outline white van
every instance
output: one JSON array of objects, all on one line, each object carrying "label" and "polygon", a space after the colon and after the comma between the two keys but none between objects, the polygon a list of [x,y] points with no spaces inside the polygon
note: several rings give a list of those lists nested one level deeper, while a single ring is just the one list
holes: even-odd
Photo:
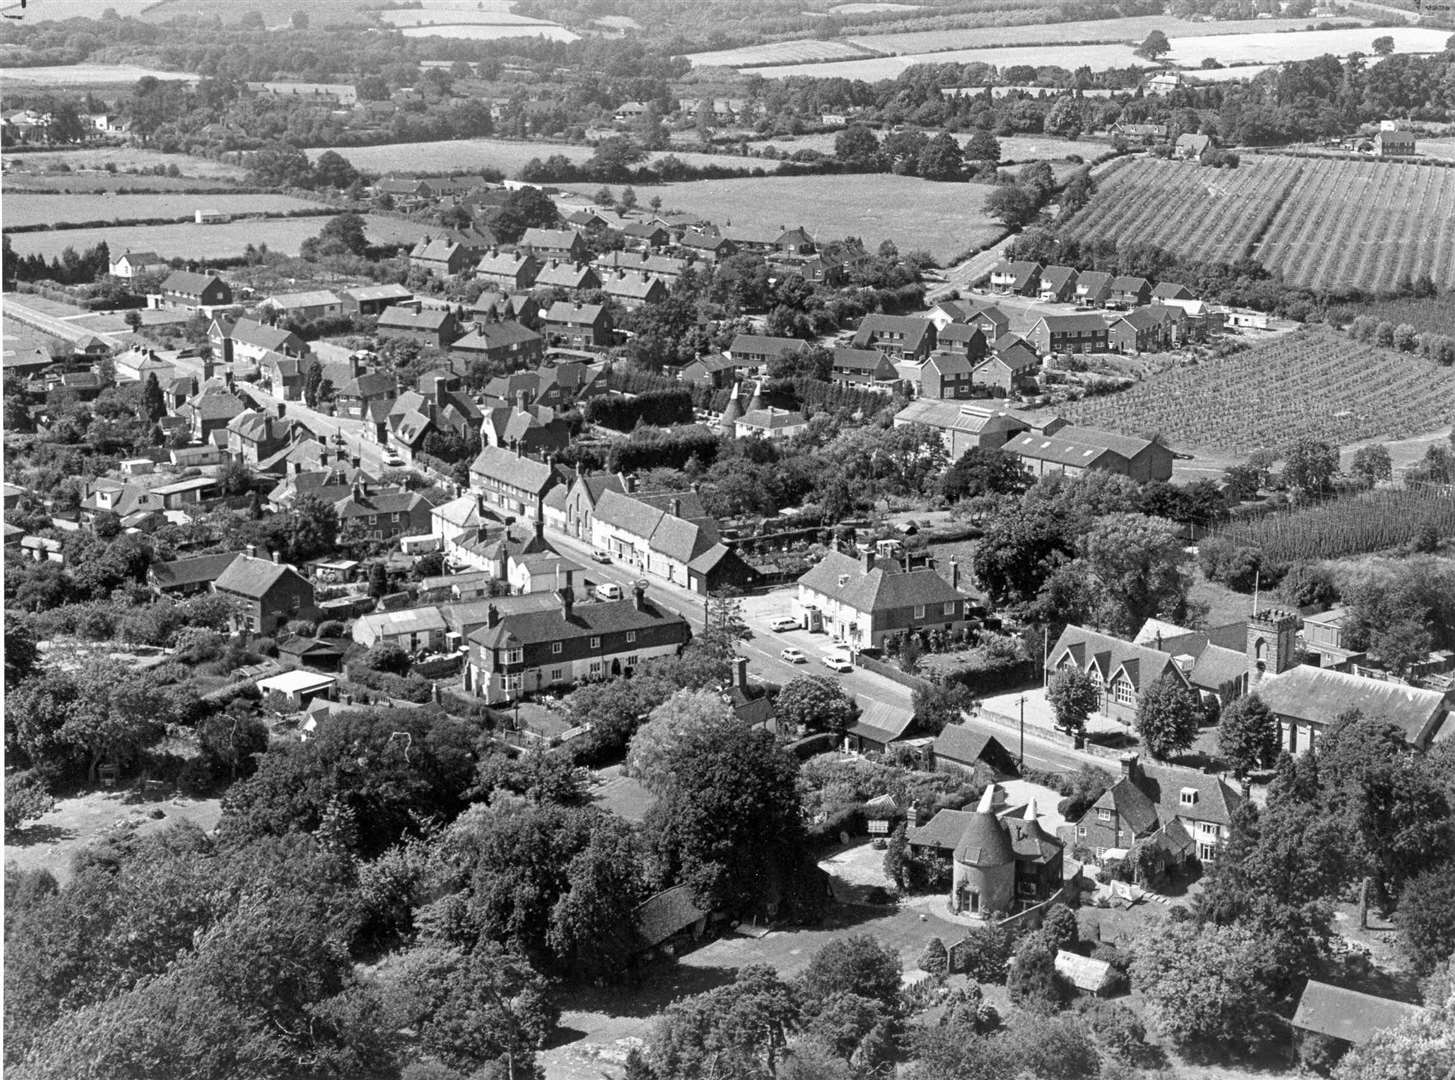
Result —
[{"label": "white van", "polygon": [[612,582],[607,582],[595,586],[594,592],[597,599],[605,601],[618,600],[623,599],[623,592],[620,585]]}]

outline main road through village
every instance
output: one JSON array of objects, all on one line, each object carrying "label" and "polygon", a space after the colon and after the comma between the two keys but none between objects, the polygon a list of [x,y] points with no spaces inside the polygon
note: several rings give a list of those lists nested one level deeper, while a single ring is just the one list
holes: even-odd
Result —
[{"label": "main road through village", "polygon": [[[793,614],[792,590],[788,588],[743,598],[743,610],[753,637],[739,644],[738,653],[748,658],[751,678],[783,684],[804,673],[825,674],[839,682],[864,708],[884,707],[907,711],[913,709],[910,689],[862,668],[843,674],[832,673],[819,662],[829,643],[827,637],[798,630],[782,634],[767,627],[776,616]],[[323,437],[342,439],[350,455],[357,455],[368,472],[376,476],[388,470],[383,462],[388,450],[366,436],[363,423],[358,420],[329,416],[294,400],[286,403],[286,413]],[[629,566],[594,562],[591,547],[554,531],[546,536],[553,548],[587,568],[586,578],[593,583],[615,582],[625,589],[644,576]],[[1028,732],[1025,736],[1025,761],[1035,768],[1072,771],[1086,764],[1106,766],[1107,761]],[[663,606],[684,616],[698,633],[705,624],[705,597],[656,577],[647,578],[651,595]],[[976,730],[996,736],[1013,754],[1019,750],[1019,731],[982,717],[968,717],[965,722]],[[809,657],[808,664],[793,664],[780,658],[782,649],[794,645]],[[264,404],[276,404],[279,400],[253,386],[248,390]],[[421,470],[448,489],[454,481],[430,470]]]}]

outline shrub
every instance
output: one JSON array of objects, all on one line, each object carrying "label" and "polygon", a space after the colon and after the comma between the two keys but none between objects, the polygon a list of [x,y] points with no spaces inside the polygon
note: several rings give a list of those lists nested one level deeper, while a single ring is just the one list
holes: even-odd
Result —
[{"label": "shrub", "polygon": [[1135,1064],[1145,1060],[1149,1048],[1146,1042],[1146,1030],[1142,1022],[1132,1010],[1122,1003],[1098,1001],[1086,1009],[1086,1019],[1097,1039],[1115,1056],[1128,1063]]},{"label": "shrub", "polygon": [[344,629],[342,622],[335,620],[326,620],[318,624],[316,631],[318,637],[332,639],[342,637]]},{"label": "shrub", "polygon": [[26,822],[38,818],[51,809],[55,801],[32,772],[15,772],[6,776],[4,795],[4,825],[6,834],[18,829]]},{"label": "shrub", "polygon": [[411,663],[408,654],[398,645],[392,642],[380,642],[369,649],[364,661],[368,668],[376,672],[402,676],[407,674]]},{"label": "shrub", "polygon": [[1007,980],[1007,987],[1012,1002],[1031,1011],[1050,1012],[1060,1008],[1067,996],[1063,978],[1055,971],[1055,946],[1045,931],[1036,931],[1022,938],[1015,952],[1015,962],[1010,968]]},{"label": "shrub", "polygon": [[950,972],[964,973],[979,983],[1005,983],[1014,940],[1010,931],[997,926],[971,927],[964,938],[949,948]]},{"label": "shrub", "polygon": [[930,939],[920,956],[918,962],[919,969],[933,975],[942,975],[948,972],[948,953],[942,939],[935,937]]}]

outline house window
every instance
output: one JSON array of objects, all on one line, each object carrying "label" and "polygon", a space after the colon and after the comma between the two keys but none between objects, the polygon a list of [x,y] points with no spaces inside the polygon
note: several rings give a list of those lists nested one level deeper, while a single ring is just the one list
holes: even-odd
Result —
[{"label": "house window", "polygon": [[518,675],[508,675],[503,677],[503,686],[506,691],[516,691],[520,690],[522,683],[522,676]]},{"label": "house window", "polygon": [[626,631],[626,643],[634,643],[636,640],[636,631]]},{"label": "house window", "polygon": [[589,640],[589,648],[594,649],[599,649],[601,646],[601,638],[598,636],[592,636]]},{"label": "house window", "polygon": [[1105,808],[1098,808],[1098,820],[1102,822],[1110,822],[1112,819],[1112,810]]},{"label": "house window", "polygon": [[506,658],[505,662],[508,664],[517,664],[523,662],[523,649],[513,649],[506,652]]},{"label": "house window", "polygon": [[550,670],[550,682],[562,682],[564,677],[563,668],[557,667]]},{"label": "house window", "polygon": [[590,661],[588,672],[592,677],[601,675],[603,665],[601,661],[597,660]]},{"label": "house window", "polygon": [[1084,839],[1088,834],[1088,830],[1086,826],[1077,826],[1077,836]]},{"label": "house window", "polygon": [[563,645],[561,642],[553,642],[551,648],[552,655],[558,655],[562,653]]},{"label": "house window", "polygon": [[1020,896],[1027,897],[1034,897],[1036,894],[1036,883],[1033,881],[1022,880],[1017,882],[1017,889]]},{"label": "house window", "polygon": [[943,605],[942,613],[946,615],[952,615],[956,613],[956,602],[948,602]]},{"label": "house window", "polygon": [[914,607],[914,619],[924,619],[926,612],[926,608],[922,605]]},{"label": "house window", "polygon": [[1124,676],[1118,676],[1113,683],[1113,690],[1115,699],[1118,704],[1131,707],[1135,702],[1134,691],[1129,679]]},{"label": "house window", "polygon": [[1210,844],[1200,842],[1197,847],[1197,851],[1198,859],[1203,862],[1211,862],[1215,860],[1216,850],[1215,846]]}]

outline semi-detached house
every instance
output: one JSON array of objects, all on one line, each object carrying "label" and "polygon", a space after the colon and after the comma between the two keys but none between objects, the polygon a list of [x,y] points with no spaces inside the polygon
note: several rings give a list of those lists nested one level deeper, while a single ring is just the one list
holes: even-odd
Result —
[{"label": "semi-detached house", "polygon": [[[856,648],[881,647],[889,634],[902,631],[957,630],[968,624],[975,601],[932,568],[904,571],[897,563],[877,560],[872,552],[858,558],[833,551],[798,579],[795,605],[800,624],[811,630],[822,630]],[[958,577],[958,569],[952,564],[951,577]]]},{"label": "semi-detached house", "polygon": [[486,625],[470,634],[465,688],[492,703],[511,701],[550,688],[564,688],[578,682],[628,675],[649,659],[677,654],[690,639],[690,628],[683,617],[652,602],[640,583],[629,598],[617,601],[576,604],[571,589],[561,589],[556,607],[502,615],[496,607],[488,607]]}]

